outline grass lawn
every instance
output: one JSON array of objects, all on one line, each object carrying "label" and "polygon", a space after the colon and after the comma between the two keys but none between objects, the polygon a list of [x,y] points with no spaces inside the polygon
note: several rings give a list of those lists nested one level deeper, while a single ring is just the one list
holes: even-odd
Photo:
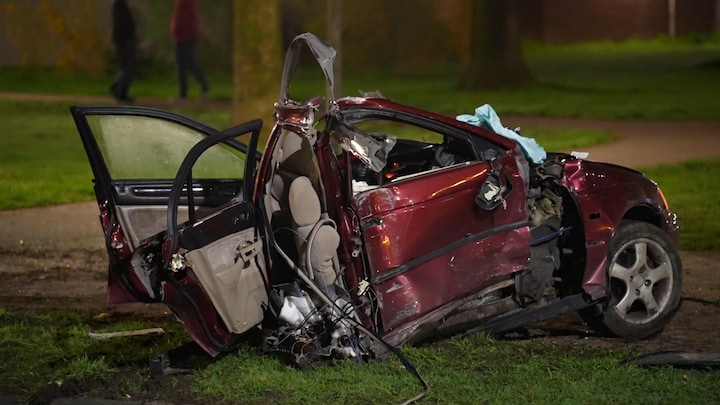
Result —
[{"label": "grass lawn", "polygon": [[88,182],[92,177],[82,145],[76,132],[67,106],[59,104],[0,101],[0,113],[3,123],[3,135],[0,139],[0,203],[1,209],[58,204],[93,199],[92,185]]},{"label": "grass lawn", "polygon": [[679,214],[681,227],[680,238],[680,249],[705,250],[720,250],[720,221],[715,220],[719,213],[720,189],[717,185],[717,180],[720,175],[720,158],[719,159],[702,160],[650,168],[642,170],[647,176],[657,181],[664,193],[672,210]]},{"label": "grass lawn", "polygon": [[[150,384],[167,384],[172,386],[184,403],[195,403],[188,398],[194,397],[205,403],[281,404],[286,403],[332,403],[355,404],[399,403],[423,391],[417,381],[395,358],[360,364],[349,360],[304,371],[288,367],[279,358],[259,354],[254,347],[242,346],[235,352],[199,369],[189,376],[174,376],[148,381],[148,358],[185,342],[186,338],[177,322],[155,320],[151,323],[99,317],[83,318],[76,314],[58,311],[41,315],[5,311],[0,307],[0,355],[12,361],[13,367],[0,367],[0,393],[34,393],[52,383],[72,382],[89,390],[89,396],[142,398]],[[716,403],[719,370],[687,370],[662,367],[648,369],[623,365],[621,361],[641,353],[578,345],[560,346],[546,340],[517,342],[494,340],[481,334],[465,338],[448,340],[426,346],[406,348],[404,353],[432,388],[423,403],[492,403],[515,404],[544,403],[686,403]],[[105,340],[92,340],[87,332],[109,332],[138,329],[161,326],[167,333]],[[174,398],[159,398],[170,402]]]}]

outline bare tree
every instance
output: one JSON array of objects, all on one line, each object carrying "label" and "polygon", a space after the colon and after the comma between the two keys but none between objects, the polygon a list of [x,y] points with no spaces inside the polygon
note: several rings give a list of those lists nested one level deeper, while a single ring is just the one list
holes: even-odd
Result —
[{"label": "bare tree", "polygon": [[520,0],[472,0],[470,3],[471,23],[468,61],[461,77],[460,87],[471,90],[494,89],[516,85],[530,80],[531,76],[524,60],[517,13]]},{"label": "bare tree", "polygon": [[272,124],[273,102],[278,99],[283,55],[279,19],[279,6],[277,0],[234,0],[233,14],[233,85],[232,120],[235,124],[259,117],[264,120],[266,126]]}]

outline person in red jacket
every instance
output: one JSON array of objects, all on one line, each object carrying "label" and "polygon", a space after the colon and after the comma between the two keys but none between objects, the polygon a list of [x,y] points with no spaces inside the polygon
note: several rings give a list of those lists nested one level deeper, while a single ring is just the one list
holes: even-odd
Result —
[{"label": "person in red jacket", "polygon": [[200,25],[199,8],[198,3],[194,0],[175,0],[174,7],[171,18],[170,29],[176,52],[176,64],[178,73],[179,87],[179,95],[180,99],[186,99],[188,90],[187,75],[188,72],[194,76],[201,88],[202,97],[207,97],[209,91],[209,87],[204,75],[197,64],[195,56],[196,43],[200,36]]}]

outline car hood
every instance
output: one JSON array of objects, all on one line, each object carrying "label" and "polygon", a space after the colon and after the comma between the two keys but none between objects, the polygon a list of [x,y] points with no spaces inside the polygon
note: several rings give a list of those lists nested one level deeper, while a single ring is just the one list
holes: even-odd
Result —
[{"label": "car hood", "polygon": [[609,163],[582,160],[582,167],[587,177],[594,178],[597,186],[611,186],[620,184],[633,183],[640,181],[649,181],[649,179],[642,173],[634,169]]}]

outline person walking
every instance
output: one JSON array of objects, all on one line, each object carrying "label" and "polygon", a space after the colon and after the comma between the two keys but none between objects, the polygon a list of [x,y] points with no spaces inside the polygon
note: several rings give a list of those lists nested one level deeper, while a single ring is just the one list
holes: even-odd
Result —
[{"label": "person walking", "polygon": [[110,87],[110,92],[117,101],[124,102],[132,102],[133,100],[129,95],[129,89],[135,76],[136,56],[136,41],[135,22],[131,11],[126,0],[113,0],[111,11],[112,23],[112,38],[117,54],[120,70],[116,79]]},{"label": "person walking", "polygon": [[195,56],[196,45],[200,35],[200,28],[199,7],[196,0],[175,0],[171,19],[170,28],[173,41],[175,45],[177,71],[179,86],[179,97],[182,101],[187,98],[188,88],[187,77],[187,73],[192,74],[195,78],[200,86],[201,90],[201,97],[207,97],[209,94],[209,87],[204,75],[197,64]]}]

